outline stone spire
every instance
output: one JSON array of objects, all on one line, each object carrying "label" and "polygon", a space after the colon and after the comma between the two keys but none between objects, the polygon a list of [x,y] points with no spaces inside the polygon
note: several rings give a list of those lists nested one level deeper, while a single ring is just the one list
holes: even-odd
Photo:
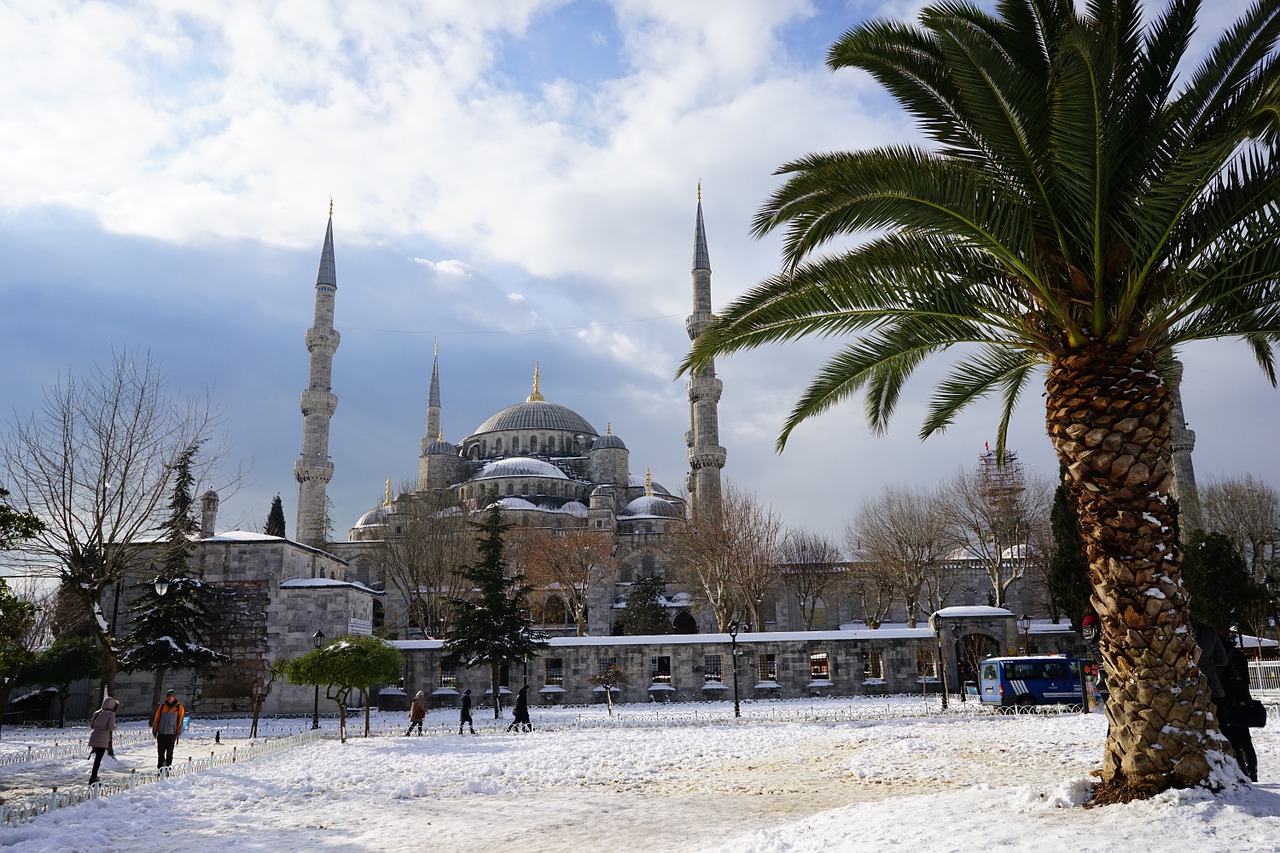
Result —
[{"label": "stone spire", "polygon": [[331,391],[332,359],[340,342],[340,335],[333,327],[335,296],[337,287],[332,234],[332,199],[315,288],[314,324],[305,334],[306,345],[310,354],[308,386],[300,396],[300,405],[304,420],[302,451],[294,466],[295,477],[299,484],[299,493],[296,538],[298,542],[315,547],[323,547],[326,533],[326,488],[333,476],[333,465],[328,456],[330,421],[336,409],[337,398]]},{"label": "stone spire", "polygon": [[1192,461],[1192,454],[1195,444],[1195,433],[1187,428],[1181,396],[1183,364],[1175,358],[1169,384],[1172,392],[1170,447],[1174,474],[1173,493],[1178,502],[1178,522],[1179,538],[1185,542],[1193,531],[1204,527]]},{"label": "stone spire", "polygon": [[424,455],[428,446],[442,435],[441,422],[441,403],[438,366],[438,338],[434,345],[432,370],[430,382],[425,433],[421,443],[421,449]]},{"label": "stone spire", "polygon": [[[690,468],[686,481],[691,514],[695,519],[704,514],[718,512],[721,500],[721,473],[726,461],[726,449],[719,445],[718,404],[722,391],[722,383],[715,375],[714,361],[710,361],[692,376],[687,384],[690,407],[690,430],[685,434]],[[686,320],[686,329],[691,341],[695,341],[713,318],[711,307],[711,271],[703,218],[701,186],[699,182],[692,273],[692,312]]]}]

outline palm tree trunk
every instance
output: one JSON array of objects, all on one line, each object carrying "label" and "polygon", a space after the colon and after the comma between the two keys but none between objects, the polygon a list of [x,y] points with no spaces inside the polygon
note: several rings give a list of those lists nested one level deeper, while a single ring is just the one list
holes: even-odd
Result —
[{"label": "palm tree trunk", "polygon": [[1212,765],[1224,762],[1206,680],[1196,664],[1199,652],[1189,621],[1188,595],[1180,580],[1180,555],[1174,533],[1175,512],[1169,449],[1171,400],[1152,354],[1097,344],[1054,361],[1047,378],[1047,426],[1077,507],[1089,565],[1093,604],[1101,623],[1101,650],[1111,697],[1104,711],[1110,724],[1095,802],[1116,802],[1151,796],[1164,790],[1207,783]]}]

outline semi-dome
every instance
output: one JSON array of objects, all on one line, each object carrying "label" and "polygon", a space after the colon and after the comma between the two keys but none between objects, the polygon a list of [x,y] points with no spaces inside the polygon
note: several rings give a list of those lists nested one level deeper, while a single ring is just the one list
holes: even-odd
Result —
[{"label": "semi-dome", "polygon": [[596,436],[596,430],[580,415],[564,406],[542,400],[527,400],[506,408],[490,417],[474,431],[475,435],[499,431],[522,430],[551,430],[566,431],[587,436]]},{"label": "semi-dome", "polygon": [[523,476],[530,476],[560,479],[568,479],[567,475],[554,465],[538,459],[529,457],[511,457],[487,463],[480,470],[473,479],[477,480]]},{"label": "semi-dome", "polygon": [[630,516],[646,516],[672,518],[680,518],[680,511],[670,502],[655,495],[645,495],[631,501],[623,511],[623,515]]}]

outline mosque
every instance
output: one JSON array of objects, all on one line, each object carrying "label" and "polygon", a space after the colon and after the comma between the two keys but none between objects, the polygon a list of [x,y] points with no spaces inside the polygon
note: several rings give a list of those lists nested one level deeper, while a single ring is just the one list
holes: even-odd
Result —
[{"label": "mosque", "polygon": [[[610,634],[613,617],[629,583],[638,576],[674,577],[674,538],[685,531],[688,519],[719,502],[726,451],[719,443],[718,408],[722,385],[710,364],[688,382],[690,425],[686,437],[689,471],[684,487],[688,500],[673,493],[633,465],[628,447],[608,423],[602,433],[583,415],[543,397],[539,366],[534,364],[532,392],[524,400],[502,408],[455,443],[443,437],[438,345],[433,362],[415,491],[393,498],[388,484],[386,502],[364,514],[348,532],[347,541],[325,542],[326,487],[334,473],[328,450],[330,420],[338,403],[329,382],[340,336],[333,326],[337,281],[330,214],[316,283],[314,323],[305,335],[310,357],[309,382],[300,399],[303,418],[302,451],[293,468],[299,485],[296,541],[340,557],[349,565],[343,578],[386,592],[376,604],[376,621],[395,635],[405,636],[407,602],[391,587],[380,563],[380,545],[398,533],[397,518],[408,502],[427,495],[465,511],[481,510],[496,497],[506,521],[521,527],[588,530],[613,534],[615,576],[598,585],[587,621],[590,634]],[[685,323],[691,340],[711,321],[711,268],[699,191],[695,222],[692,272],[692,310]],[[698,614],[689,596],[673,589],[668,601],[677,629],[687,634],[714,629],[709,614]]]}]

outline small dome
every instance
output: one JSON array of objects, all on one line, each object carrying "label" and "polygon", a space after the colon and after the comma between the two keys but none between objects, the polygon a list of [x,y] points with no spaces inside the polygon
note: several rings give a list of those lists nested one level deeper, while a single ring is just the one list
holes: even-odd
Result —
[{"label": "small dome", "polygon": [[587,507],[577,500],[567,502],[561,507],[560,511],[575,517],[584,518],[588,517],[588,512]]},{"label": "small dome", "polygon": [[592,447],[592,451],[612,448],[626,450],[626,446],[620,437],[611,433],[607,433],[606,435],[600,436],[596,439]]},{"label": "small dome", "polygon": [[388,505],[380,505],[362,515],[355,525],[355,528],[363,528],[381,526],[385,526],[388,516],[393,513],[393,508]]},{"label": "small dome", "polygon": [[526,499],[517,497],[503,497],[498,500],[498,505],[505,510],[536,510],[541,508]]},{"label": "small dome", "polygon": [[442,439],[437,439],[428,444],[422,453],[425,455],[440,455],[457,456],[457,449],[454,445],[447,441]]},{"label": "small dome", "polygon": [[672,518],[680,518],[680,511],[670,502],[655,495],[644,495],[628,503],[623,512],[625,516],[642,516]]},{"label": "small dome", "polygon": [[668,495],[672,494],[667,489],[655,481],[648,483],[645,478],[633,474],[629,476],[629,486],[644,488],[650,485],[654,494]]},{"label": "small dome", "polygon": [[555,466],[542,460],[528,457],[513,457],[486,463],[472,479],[477,480],[523,476],[532,476],[565,480],[569,479],[565,473]]}]

